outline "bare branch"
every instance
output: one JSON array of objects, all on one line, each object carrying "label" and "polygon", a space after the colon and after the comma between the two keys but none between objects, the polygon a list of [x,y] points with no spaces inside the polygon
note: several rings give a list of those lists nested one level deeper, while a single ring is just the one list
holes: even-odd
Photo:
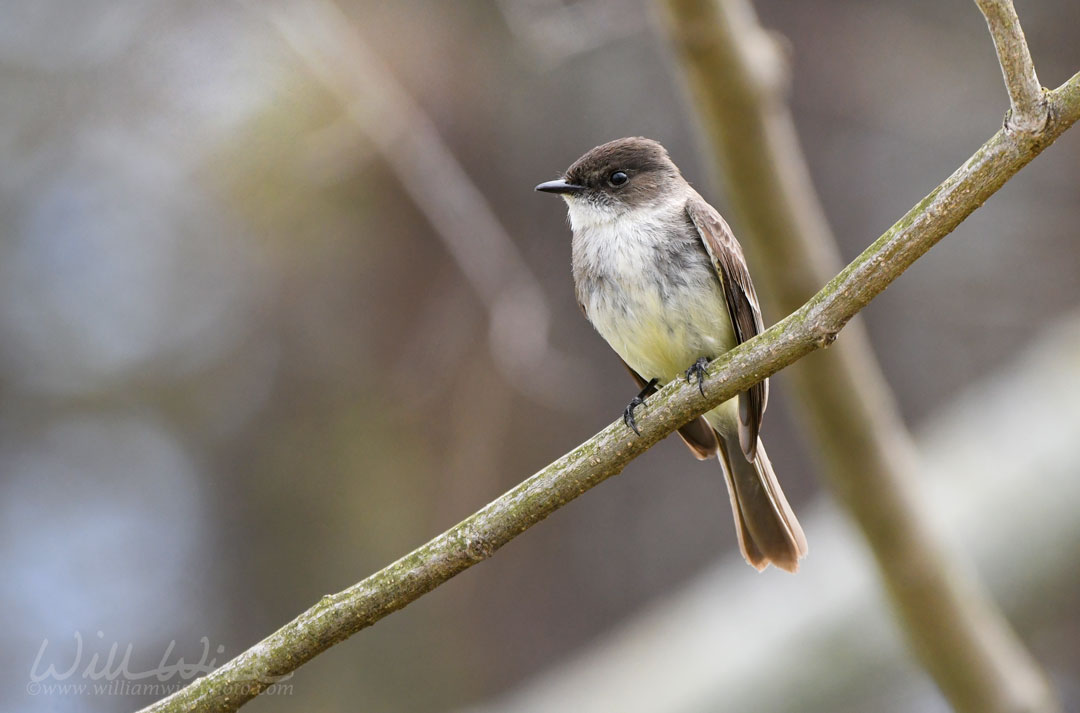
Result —
[{"label": "bare branch", "polygon": [[550,313],[542,287],[480,190],[440,135],[434,123],[366,43],[349,18],[330,0],[303,0],[299,2],[261,3],[243,0],[252,10],[263,13],[305,65],[345,105],[346,119],[370,141],[419,210],[427,217],[434,236],[438,238],[489,310],[489,341],[496,365],[510,384],[535,400],[553,409],[574,409],[590,402],[590,365],[555,348],[549,341]]},{"label": "bare branch", "polygon": [[[856,322],[836,349],[796,364],[789,373],[827,483],[858,524],[871,549],[903,631],[916,655],[958,711],[1052,711],[1058,708],[1045,677],[960,555],[950,551],[917,486],[918,458],[864,330]],[[692,97],[735,211],[737,226],[763,297],[781,314],[795,309],[840,267],[840,258],[812,184],[784,94],[779,46],[758,22],[747,0],[665,0],[663,16],[689,81]]]},{"label": "bare branch", "polygon": [[1019,131],[1040,132],[1046,123],[1048,116],[1048,107],[1044,99],[1044,91],[1038,79],[1026,40],[1013,4],[1012,0],[974,0],[985,18],[994,42],[1011,104],[1010,112],[1005,123],[1008,128]]},{"label": "bare branch", "polygon": [[287,625],[213,672],[144,711],[234,711],[271,685],[320,653],[411,602],[494,553],[497,549],[603,480],[619,473],[629,462],[682,425],[803,356],[830,343],[844,324],[1080,117],[1080,73],[1047,97],[1055,110],[1044,132],[1037,137],[999,131],[970,159],[875,242],[800,309],[759,336],[722,356],[709,366],[702,399],[696,386],[677,379],[656,394],[639,412],[640,437],[634,437],[620,419],[459,524],[347,590],[326,597]]},{"label": "bare branch", "polygon": [[[457,713],[546,713],[552,711],[617,711],[621,713],[686,713],[690,711],[801,713],[896,710],[879,693],[922,687],[923,675],[903,659],[907,653],[894,636],[895,619],[885,606],[865,546],[838,517],[834,504],[820,500],[799,511],[804,530],[812,535],[810,559],[793,581],[747,577],[745,560],[734,551],[595,639],[502,694],[459,709]],[[947,527],[948,536],[977,560],[980,571],[1005,601],[1025,637],[1039,638],[1049,594],[1056,601],[1080,597],[1074,554],[1080,550],[1080,520],[1074,514],[1080,495],[1080,452],[1075,445],[1080,422],[1080,310],[1050,321],[1014,360],[967,387],[922,424],[919,450],[924,465],[918,477],[927,505]],[[1037,448],[991,448],[987,444],[1012,442],[1015,420],[1001,417],[1019,404],[1044,415]],[[899,709],[945,711],[946,707],[917,694]],[[1039,473],[1039,487],[1031,488],[1033,472]],[[821,657],[827,648],[827,665],[814,665]],[[846,328],[838,347],[850,337]]]}]

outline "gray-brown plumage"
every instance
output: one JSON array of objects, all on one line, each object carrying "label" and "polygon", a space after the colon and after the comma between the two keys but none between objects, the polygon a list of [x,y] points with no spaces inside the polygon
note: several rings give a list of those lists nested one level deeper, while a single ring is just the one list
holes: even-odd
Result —
[{"label": "gray-brown plumage", "polygon": [[[567,201],[573,235],[573,271],[578,300],[588,319],[622,359],[647,398],[650,379],[662,384],[675,378],[690,378],[699,373],[701,360],[711,360],[764,329],[757,299],[741,248],[724,219],[685,181],[661,144],[639,137],[616,140],[591,150],[571,165],[562,179],[542,184],[536,190],[561,194]],[[679,435],[699,460],[716,454],[725,472],[741,551],[749,563],[760,570],[770,563],[793,573],[807,548],[804,534],[781,490],[758,434],[769,394],[766,380],[680,429]],[[633,427],[634,400],[627,411],[627,425]]]}]

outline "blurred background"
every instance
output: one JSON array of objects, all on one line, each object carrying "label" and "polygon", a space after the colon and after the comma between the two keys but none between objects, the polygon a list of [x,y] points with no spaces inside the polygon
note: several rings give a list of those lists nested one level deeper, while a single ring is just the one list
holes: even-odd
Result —
[{"label": "blurred background", "polygon": [[[690,180],[721,210],[675,64],[649,6],[639,0],[489,0],[308,3],[37,0],[0,6],[0,609],[8,613],[0,659],[3,710],[124,710],[150,703],[155,694],[44,691],[31,685],[50,663],[78,684],[93,654],[144,672],[179,660],[224,663],[326,594],[344,588],[449,527],[617,418],[636,388],[576,308],[569,269],[569,234],[561,201],[531,191],[597,143],[631,134],[662,141]],[[600,643],[622,635],[643,611],[679,616],[676,593],[716,581],[729,618],[772,599],[771,617],[803,620],[830,592],[863,591],[885,647],[898,647],[864,551],[819,488],[809,444],[791,420],[783,375],[775,379],[765,429],[770,455],[796,511],[813,513],[802,586],[772,570],[759,577],[737,559],[728,499],[718,467],[695,461],[671,438],[485,562],[301,669],[284,695],[260,697],[251,710],[445,711],[474,706],[515,709],[543,671],[556,689],[560,663],[602,666]],[[1080,368],[1080,340],[1061,341],[1080,317],[1080,133],[1074,129],[863,312],[879,357],[909,425],[926,440],[969,417],[1036,427],[1054,397],[1062,483],[1080,480],[1080,421],[1065,378],[1015,382],[1017,369]],[[793,70],[792,107],[811,169],[846,258],[851,259],[1000,128],[1007,101],[992,44],[974,2],[757,2],[762,23],[789,38]],[[1046,548],[1009,559],[995,547],[972,551],[1028,643],[1069,702],[1080,705],[1079,537],[1060,535],[1080,501],[1072,489],[1053,513],[1016,515]],[[1080,68],[1080,5],[1057,0],[1018,5],[1042,83],[1055,87]],[[891,686],[835,688],[827,710],[940,710],[945,703],[896,648],[874,671]],[[1024,461],[1023,439],[955,425],[984,468]],[[833,530],[851,554],[842,578],[820,576],[831,567],[825,542]],[[1007,491],[1017,509],[1043,473],[1020,470]],[[674,645],[646,652],[678,664],[691,654]],[[973,520],[967,532],[1008,529],[1001,520]],[[1064,565],[1014,567],[1042,552]],[[1049,337],[1053,356],[1030,356]]]}]

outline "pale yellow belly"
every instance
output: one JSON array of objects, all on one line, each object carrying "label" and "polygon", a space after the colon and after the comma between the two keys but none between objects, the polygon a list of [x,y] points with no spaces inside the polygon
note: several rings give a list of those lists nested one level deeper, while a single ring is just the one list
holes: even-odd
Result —
[{"label": "pale yellow belly", "polygon": [[715,289],[688,290],[663,297],[660,291],[644,288],[623,291],[607,299],[600,299],[590,306],[590,319],[599,332],[626,363],[645,379],[658,378],[662,384],[679,377],[701,357],[714,358],[735,346],[735,339],[718,284]]},{"label": "pale yellow belly", "polygon": [[[610,320],[619,324],[608,324],[609,332],[597,327],[612,347],[627,364],[645,379],[658,378],[661,385],[673,379],[685,378],[685,371],[701,357],[714,358],[734,347],[735,338],[725,311],[718,313],[714,310],[701,309],[699,304],[693,304],[688,311],[672,314],[670,309],[639,309],[633,318]],[[705,415],[706,420],[722,434],[731,435],[738,431],[737,397],[722,404]]]}]

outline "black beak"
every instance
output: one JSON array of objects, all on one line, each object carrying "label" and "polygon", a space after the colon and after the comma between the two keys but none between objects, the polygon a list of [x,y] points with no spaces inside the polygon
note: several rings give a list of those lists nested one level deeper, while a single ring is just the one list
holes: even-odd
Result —
[{"label": "black beak", "polygon": [[559,194],[572,194],[585,190],[584,186],[568,183],[562,179],[558,179],[539,184],[535,187],[535,191]]}]

